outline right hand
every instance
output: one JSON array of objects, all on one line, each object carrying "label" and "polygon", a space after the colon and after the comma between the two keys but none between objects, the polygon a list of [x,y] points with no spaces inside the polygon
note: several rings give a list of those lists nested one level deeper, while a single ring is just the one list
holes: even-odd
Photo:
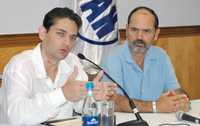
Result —
[{"label": "right hand", "polygon": [[179,101],[185,101],[187,98],[185,94],[177,94],[173,91],[169,91],[161,95],[157,102],[157,111],[160,112],[174,112],[178,111],[182,103]]},{"label": "right hand", "polygon": [[94,88],[94,90],[93,90],[96,100],[110,100],[110,99],[115,93],[117,89],[117,85],[111,82],[104,82],[100,81],[103,76],[104,72],[103,74],[103,71],[100,71],[94,79],[93,81],[95,85]]},{"label": "right hand", "polygon": [[77,66],[75,66],[73,71],[69,77],[68,76],[68,80],[67,80],[62,88],[62,90],[66,99],[70,101],[74,101],[72,102],[78,101],[84,96],[85,96],[87,92],[86,91],[85,86],[84,86],[87,81],[80,81],[76,80],[76,78],[78,74],[78,70]]}]

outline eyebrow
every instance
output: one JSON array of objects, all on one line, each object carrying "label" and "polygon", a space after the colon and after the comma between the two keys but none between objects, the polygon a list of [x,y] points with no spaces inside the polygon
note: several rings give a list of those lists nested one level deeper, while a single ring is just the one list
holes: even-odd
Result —
[{"label": "eyebrow", "polygon": [[54,28],[59,31],[64,32],[66,33],[67,31],[61,28]]},{"label": "eyebrow", "polygon": [[134,26],[129,27],[132,29],[145,30],[155,30],[151,28],[140,29]]},{"label": "eyebrow", "polygon": [[[67,33],[67,30],[65,30],[61,28],[56,28],[55,26],[55,29],[62,32]],[[71,35],[77,37],[77,34],[73,34]]]}]

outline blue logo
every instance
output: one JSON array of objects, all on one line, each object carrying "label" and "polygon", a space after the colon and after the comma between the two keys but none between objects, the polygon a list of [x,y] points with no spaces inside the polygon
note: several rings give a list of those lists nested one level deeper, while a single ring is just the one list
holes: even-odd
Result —
[{"label": "blue logo", "polygon": [[82,119],[83,123],[82,121],[82,126],[99,126],[100,124],[99,116],[83,116]]},{"label": "blue logo", "polygon": [[[94,31],[96,39],[97,40],[91,39],[94,37],[89,37],[89,33],[87,35],[88,37],[85,37],[85,33],[80,33],[78,34],[79,38],[89,43],[97,45],[106,45],[115,43],[118,39],[118,33],[116,28],[115,28],[117,24],[117,16],[116,5],[114,4],[113,6],[112,1],[113,0],[93,0],[88,2],[87,2],[80,5],[80,9],[82,13],[82,15],[86,15],[84,19],[85,20],[87,20],[87,22],[93,33]],[[84,27],[82,27],[83,30],[81,31],[84,31]],[[90,11],[90,13],[87,12]],[[113,36],[115,37],[110,37]]]}]

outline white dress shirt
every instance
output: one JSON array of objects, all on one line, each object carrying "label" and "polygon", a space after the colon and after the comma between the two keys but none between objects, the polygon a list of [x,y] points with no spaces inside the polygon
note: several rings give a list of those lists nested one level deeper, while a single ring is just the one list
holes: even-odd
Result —
[{"label": "white dress shirt", "polygon": [[73,103],[66,100],[62,91],[61,88],[64,84],[73,70],[75,65],[77,66],[79,71],[78,75],[76,79],[79,80],[87,80],[88,78],[86,74],[83,70],[83,68],[77,56],[71,53],[69,53],[67,57],[59,63],[58,70],[56,77],[54,82],[48,77],[46,72],[41,54],[40,43],[32,50],[28,50],[21,53],[13,57],[7,65],[4,70],[3,77],[3,86],[5,90],[5,97],[4,102],[8,104],[3,106],[7,111],[8,119],[10,123],[24,125],[30,125],[37,124],[50,119],[67,118],[72,116],[72,112],[73,108],[80,112],[82,106],[82,102]]}]

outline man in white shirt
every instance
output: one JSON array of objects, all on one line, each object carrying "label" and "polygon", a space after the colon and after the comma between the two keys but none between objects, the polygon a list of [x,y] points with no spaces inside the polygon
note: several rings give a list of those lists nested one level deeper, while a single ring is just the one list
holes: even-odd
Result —
[{"label": "man in white shirt", "polygon": [[[67,118],[72,116],[72,110],[74,109],[80,112],[82,106],[81,98],[86,95],[86,90],[84,86],[88,78],[81,65],[78,58],[74,54],[70,53],[71,50],[74,46],[78,31],[82,23],[80,17],[71,10],[67,8],[55,8],[46,14],[43,21],[43,25],[39,29],[39,36],[42,41],[32,50],[25,51],[13,57],[4,69],[3,80],[3,88],[5,92],[5,97],[4,102],[8,105],[4,105],[9,123],[20,125],[32,125],[40,123],[47,120],[54,119]],[[115,85],[111,84],[103,84],[106,82],[98,82],[103,73],[101,71],[94,80],[95,86],[94,91],[96,99],[108,99],[114,93]]]}]

